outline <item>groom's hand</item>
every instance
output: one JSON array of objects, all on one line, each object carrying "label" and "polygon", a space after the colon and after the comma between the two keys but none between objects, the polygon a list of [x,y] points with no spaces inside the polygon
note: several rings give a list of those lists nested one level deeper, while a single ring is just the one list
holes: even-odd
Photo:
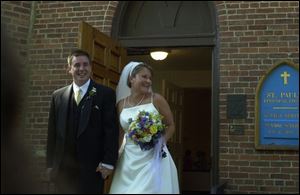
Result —
[{"label": "groom's hand", "polygon": [[98,167],[96,168],[96,172],[100,172],[102,176],[103,179],[106,179],[111,173],[112,175],[113,169],[110,169],[105,167],[100,163]]}]

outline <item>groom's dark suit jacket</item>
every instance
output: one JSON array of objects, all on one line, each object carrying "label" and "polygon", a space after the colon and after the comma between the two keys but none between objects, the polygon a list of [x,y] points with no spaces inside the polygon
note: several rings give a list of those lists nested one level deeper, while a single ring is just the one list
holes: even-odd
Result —
[{"label": "groom's dark suit jacket", "polygon": [[49,116],[48,133],[47,158],[47,168],[53,168],[51,176],[54,180],[59,172],[68,152],[73,151],[73,159],[75,159],[78,164],[81,179],[88,183],[90,182],[85,180],[92,180],[91,174],[101,174],[95,172],[99,162],[101,162],[112,165],[115,165],[118,157],[118,125],[115,104],[115,92],[110,88],[97,84],[91,80],[88,90],[78,106],[78,108],[74,102],[72,84],[63,88],[57,90],[53,93],[52,98]]}]

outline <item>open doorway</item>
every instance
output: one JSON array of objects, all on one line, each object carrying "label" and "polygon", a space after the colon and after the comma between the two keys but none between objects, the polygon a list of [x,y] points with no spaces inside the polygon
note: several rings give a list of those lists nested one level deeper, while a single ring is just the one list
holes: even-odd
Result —
[{"label": "open doorway", "polygon": [[211,88],[186,88],[184,91],[184,122],[185,122],[183,135],[182,138],[184,156],[183,157],[182,182],[182,191],[185,193],[195,193],[193,192],[202,193],[209,193],[211,185],[210,182],[211,162],[210,158],[211,144],[211,127],[210,123],[211,119]]},{"label": "open doorway", "polygon": [[[128,53],[128,61],[132,60],[143,61],[152,65],[155,71],[154,80],[154,90],[161,93],[161,80],[164,79],[180,87],[185,91],[188,89],[195,90],[210,89],[211,92],[209,96],[211,103],[201,102],[211,108],[206,111],[211,118],[205,120],[210,128],[206,128],[209,133],[211,139],[207,138],[211,149],[208,155],[208,161],[211,162],[210,173],[204,180],[208,182],[210,189],[204,191],[209,191],[214,194],[218,190],[219,180],[218,168],[219,162],[219,136],[218,97],[219,91],[218,42],[219,42],[216,15],[217,17],[216,7],[215,3],[211,1],[174,1],[170,2],[162,1],[120,1],[114,16],[111,35],[120,42],[121,46],[126,48]],[[152,48],[162,48],[172,50],[166,60],[162,61],[155,61],[150,58],[149,51]],[[183,180],[180,180],[180,186],[183,192],[203,191],[201,189],[184,189]],[[193,180],[195,185],[199,187],[204,181],[191,178],[184,181]],[[183,122],[183,126],[182,131],[187,133],[194,134],[194,132],[189,131]],[[184,146],[182,146],[179,152],[182,160],[184,153]],[[195,105],[195,110],[199,109],[203,110],[203,105]],[[196,119],[191,123],[201,125],[199,123],[200,119]],[[188,118],[192,118],[189,112],[183,115]],[[188,101],[199,103],[197,98]],[[183,173],[179,162],[179,174]],[[184,145],[183,134],[181,135],[181,140]],[[200,135],[194,135],[194,137],[204,137]]]},{"label": "open doorway", "polygon": [[[165,80],[179,87],[183,92],[183,119],[182,123],[177,122],[178,117],[174,117],[176,125],[176,131],[182,131],[176,135],[180,141],[180,151],[172,154],[174,160],[177,167],[179,176],[181,193],[209,193],[211,186],[211,145],[212,147],[211,138],[212,132],[211,123],[212,73],[212,48],[208,47],[178,47],[174,48],[167,48],[170,52],[167,58],[162,61],[156,61],[151,58],[149,54],[150,48],[127,48],[128,54],[127,61],[142,61],[152,66],[154,70],[153,87],[154,91],[163,94],[162,81]],[[179,162],[175,160],[179,158]]]}]

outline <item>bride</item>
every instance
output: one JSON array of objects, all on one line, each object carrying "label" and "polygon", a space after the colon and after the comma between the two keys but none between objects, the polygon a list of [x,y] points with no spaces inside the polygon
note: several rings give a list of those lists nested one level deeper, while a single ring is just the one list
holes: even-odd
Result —
[{"label": "bride", "polygon": [[[120,122],[122,128],[121,137],[120,144],[123,139],[123,143],[119,151],[119,157],[114,174],[110,191],[111,194],[139,194],[143,193],[148,194],[160,193],[171,194],[179,194],[179,190],[177,170],[170,154],[166,146],[167,141],[170,139],[175,130],[174,120],[169,105],[163,96],[152,92],[152,78],[153,72],[151,67],[144,63],[140,62],[130,62],[123,69],[119,83],[117,87],[117,104]],[[166,127],[163,135],[153,148],[142,150],[140,146],[135,143],[128,134],[129,124],[128,122],[130,118],[133,119],[142,111],[144,111],[159,114],[163,116],[163,122]],[[166,155],[161,155],[161,147]]]}]

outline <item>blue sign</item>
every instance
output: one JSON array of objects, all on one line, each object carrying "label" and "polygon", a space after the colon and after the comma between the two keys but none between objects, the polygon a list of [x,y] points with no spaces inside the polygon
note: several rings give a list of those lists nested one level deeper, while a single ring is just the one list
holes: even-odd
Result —
[{"label": "blue sign", "polygon": [[261,79],[258,86],[256,96],[256,144],[256,149],[293,149],[298,150],[299,144],[299,68],[289,62],[282,62],[271,69],[266,76]]}]

